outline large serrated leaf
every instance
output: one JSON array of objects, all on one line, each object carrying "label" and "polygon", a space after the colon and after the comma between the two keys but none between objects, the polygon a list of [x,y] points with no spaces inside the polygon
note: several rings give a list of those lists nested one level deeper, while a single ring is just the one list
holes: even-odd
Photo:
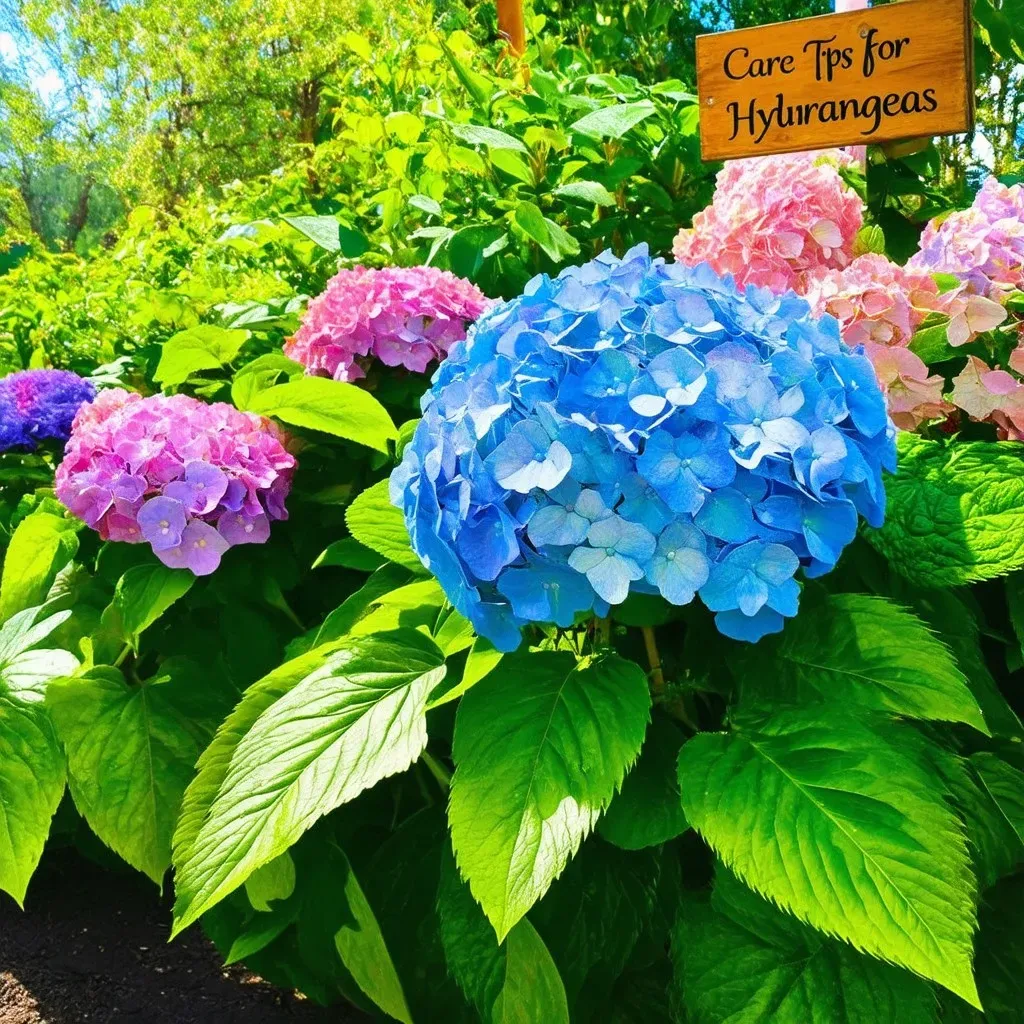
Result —
[{"label": "large serrated leaf", "polygon": [[286,423],[327,433],[387,453],[389,441],[397,440],[397,431],[387,411],[369,392],[352,384],[318,377],[304,377],[282,384],[276,384],[251,396],[248,410],[262,415],[276,417]]},{"label": "large serrated leaf", "polygon": [[25,609],[42,604],[57,573],[72,560],[78,548],[77,531],[82,523],[44,510],[37,510],[19,523],[8,543],[0,579],[0,622]]},{"label": "large serrated leaf", "polygon": [[441,938],[449,971],[485,1024],[568,1024],[569,1014],[564,986],[549,952],[532,924],[526,919],[520,920],[500,946],[490,925],[459,875],[450,851],[446,848],[442,861],[438,901]]},{"label": "large serrated leaf", "polygon": [[1024,774],[1003,761],[994,754],[987,752],[978,752],[971,756],[970,760],[985,788],[1004,817],[1022,842],[1024,842]]},{"label": "large serrated leaf", "polygon": [[930,1024],[937,1021],[937,1005],[928,984],[912,974],[861,954],[846,945],[817,933],[750,891],[724,868],[718,867],[712,898],[693,896],[686,898],[673,935],[672,953],[676,971],[676,983],[688,1011],[690,1024],[831,1024]]},{"label": "large serrated leaf", "polygon": [[953,586],[1000,576],[1024,566],[1024,453],[1017,442],[971,442],[941,443],[902,432],[899,436],[899,472],[887,481],[887,520],[880,530],[869,530],[866,536],[898,572],[923,587]]},{"label": "large serrated leaf", "polygon": [[59,681],[49,688],[46,702],[67,756],[69,786],[77,808],[99,838],[134,867],[159,884],[171,860],[171,838],[185,788],[193,775],[194,765],[216,722],[196,719],[194,697],[189,691],[197,682],[185,675],[129,687],[118,669],[97,667],[80,676]]},{"label": "large serrated leaf", "polygon": [[423,572],[423,564],[412,548],[402,512],[391,504],[388,494],[388,481],[381,481],[360,493],[346,511],[346,523],[353,537],[360,543],[370,548],[389,560],[417,572]]},{"label": "large serrated leaf", "polygon": [[66,611],[36,621],[42,610],[33,607],[13,615],[0,629],[0,818],[0,887],[22,905],[28,884],[43,851],[51,821],[64,791],[65,771],[62,751],[42,701],[50,680],[76,671],[78,660],[65,651],[34,649],[72,614]]},{"label": "large serrated leaf", "polygon": [[637,850],[665,842],[681,834],[688,826],[680,801],[677,773],[675,768],[685,735],[664,715],[655,715],[647,732],[639,758],[624,780],[621,789],[598,824],[598,832],[611,843],[625,850]]},{"label": "large serrated leaf", "polygon": [[680,788],[687,818],[731,868],[752,887],[815,928],[842,939],[868,953],[906,967],[945,986],[975,1006],[978,999],[971,969],[975,881],[970,867],[963,826],[950,807],[921,735],[915,729],[883,719],[853,717],[837,703],[782,711],[731,734],[700,734],[685,744],[679,759]]},{"label": "large serrated leaf", "polygon": [[920,719],[962,722],[988,733],[982,713],[949,649],[912,613],[885,598],[856,594],[832,594],[807,604],[800,616],[788,623],[782,635],[758,645],[738,661],[742,700],[796,705],[817,700],[831,700]]},{"label": "large serrated leaf", "polygon": [[540,652],[505,657],[496,668],[462,697],[456,720],[453,755],[456,764],[448,817],[458,864],[498,935],[502,940],[557,877],[595,823],[639,753],[651,709],[646,677],[638,665],[613,656],[580,665],[570,653]]},{"label": "large serrated leaf", "polygon": [[426,745],[425,707],[430,691],[444,675],[443,656],[430,639],[415,630],[405,629],[340,642],[318,667],[285,690],[250,723],[247,715],[228,721],[227,737],[242,734],[232,752],[226,740],[211,774],[203,783],[202,805],[207,803],[211,783],[219,776],[220,782],[201,823],[197,822],[198,805],[186,807],[181,835],[174,840],[177,888],[175,932],[179,931],[244,882],[250,873],[288,848],[319,818],[382,779],[408,768]]}]

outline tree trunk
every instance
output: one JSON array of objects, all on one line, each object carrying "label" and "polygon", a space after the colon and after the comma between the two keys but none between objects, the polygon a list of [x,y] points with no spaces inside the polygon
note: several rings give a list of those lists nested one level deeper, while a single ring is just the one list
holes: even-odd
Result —
[{"label": "tree trunk", "polygon": [[94,184],[94,178],[92,174],[87,174],[83,181],[78,197],[67,222],[67,232],[64,244],[65,249],[70,252],[74,250],[77,239],[83,230],[88,218],[91,191]]}]

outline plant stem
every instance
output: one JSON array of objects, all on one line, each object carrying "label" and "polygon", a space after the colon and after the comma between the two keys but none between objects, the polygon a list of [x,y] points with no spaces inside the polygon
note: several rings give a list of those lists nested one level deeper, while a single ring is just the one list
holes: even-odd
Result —
[{"label": "plant stem", "polygon": [[120,668],[128,656],[128,655],[132,653],[132,648],[130,644],[126,644],[121,651],[113,664],[114,667]]},{"label": "plant stem", "polygon": [[595,626],[594,641],[595,647],[602,648],[609,647],[611,643],[611,622],[610,617],[597,617],[595,620]]},{"label": "plant stem", "polygon": [[428,751],[424,750],[421,755],[421,759],[438,783],[443,792],[446,793],[450,790],[451,774],[445,766],[431,755]]},{"label": "plant stem", "polygon": [[653,693],[657,696],[663,694],[665,689],[665,679],[653,628],[645,625],[642,630],[646,652],[650,668],[650,676]]}]

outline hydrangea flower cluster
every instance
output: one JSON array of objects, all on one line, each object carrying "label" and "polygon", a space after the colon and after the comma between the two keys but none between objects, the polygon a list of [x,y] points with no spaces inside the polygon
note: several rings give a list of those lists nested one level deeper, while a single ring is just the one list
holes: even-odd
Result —
[{"label": "hydrangea flower cluster", "polygon": [[857,194],[842,181],[837,166],[850,161],[848,155],[833,151],[826,153],[803,153],[730,161],[718,175],[712,205],[694,217],[692,228],[679,231],[672,248],[677,261],[692,266],[708,261],[719,274],[732,274],[740,287],[750,284],[769,288],[778,294],[790,289],[801,291],[807,276],[826,268],[842,268],[851,262],[855,238],[862,225],[862,204]]},{"label": "hydrangea flower cluster", "polygon": [[365,376],[364,361],[376,358],[388,366],[402,365],[415,373],[423,373],[429,364],[444,357],[453,343],[465,337],[466,327],[483,313],[490,301],[471,282],[433,267],[368,269],[360,266],[342,270],[329,281],[324,292],[310,303],[298,332],[284,344],[285,354],[304,365],[310,374],[329,376],[340,381],[352,381]]},{"label": "hydrangea flower cluster", "polygon": [[143,397],[118,388],[103,392],[76,416],[64,458],[56,474],[56,496],[105,540],[150,544],[157,557],[168,567],[190,569],[197,577],[215,572],[225,551],[233,545],[266,542],[272,520],[288,518],[285,504],[296,459],[285,449],[284,436],[272,422],[222,403],[206,404],[185,395]]},{"label": "hydrangea flower cluster", "polygon": [[851,347],[862,345],[873,365],[886,397],[890,416],[899,429],[914,430],[925,421],[948,414],[954,409],[943,397],[944,379],[939,375],[930,375],[924,362],[906,347],[928,314],[939,306],[938,286],[929,274],[906,270],[879,254],[867,254],[857,258],[841,270],[825,270],[812,277],[808,283],[806,295],[815,316],[830,314],[838,320],[843,340]]},{"label": "hydrangea flower cluster", "polygon": [[33,449],[43,439],[68,440],[72,422],[80,406],[94,398],[96,391],[92,383],[69,371],[49,369],[38,369],[16,372],[0,380],[0,452],[16,449]]},{"label": "hydrangea flower cluster", "polygon": [[[992,369],[979,357],[969,356],[965,367],[953,382],[952,400],[975,421],[994,423],[999,439],[1024,441],[1024,382],[1013,373],[1000,369]],[[1024,374],[1024,348],[1019,347],[1010,354],[1009,368],[1019,375]]]},{"label": "hydrangea flower cluster", "polygon": [[558,276],[533,278],[523,295],[488,312],[441,365],[423,402],[423,417],[391,480],[391,500],[402,508],[414,548],[458,609],[502,651],[516,648],[523,624],[536,621],[569,626],[580,612],[605,613],[633,592],[657,593],[682,606],[699,594],[725,635],[754,642],[798,611],[797,568],[814,577],[829,571],[857,530],[858,513],[877,526],[885,514],[881,469],[895,469],[894,433],[870,362],[844,345],[833,317],[814,320],[804,299],[750,287],[743,293],[707,265],[691,268],[650,258],[640,245],[619,259],[608,253]]},{"label": "hydrangea flower cluster", "polygon": [[930,273],[942,272],[954,275],[967,285],[970,293],[999,301],[1012,290],[1024,290],[1024,185],[1006,186],[991,177],[986,180],[970,208],[952,213],[940,222],[936,220],[930,221],[921,237],[919,250],[908,263],[909,268]]}]

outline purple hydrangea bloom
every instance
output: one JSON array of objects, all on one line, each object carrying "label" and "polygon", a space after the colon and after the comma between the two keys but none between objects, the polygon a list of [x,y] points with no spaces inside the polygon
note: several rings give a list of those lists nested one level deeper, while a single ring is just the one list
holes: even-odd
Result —
[{"label": "purple hydrangea bloom", "polygon": [[69,371],[46,369],[18,371],[0,380],[0,452],[16,449],[34,449],[40,440],[51,439],[67,442],[75,415],[82,404],[92,400],[96,393],[94,384]]},{"label": "purple hydrangea bloom", "polygon": [[403,509],[413,546],[458,609],[501,650],[516,648],[523,624],[544,621],[567,627],[583,612],[602,614],[634,592],[657,594],[679,606],[701,596],[723,634],[750,642],[778,629],[797,611],[800,568],[809,578],[831,570],[863,517],[877,527],[884,518],[883,469],[895,470],[895,435],[869,361],[843,344],[834,318],[813,319],[805,300],[752,287],[742,291],[704,265],[693,269],[651,258],[642,245],[619,259],[607,253],[554,279],[535,277],[520,297],[487,312],[439,368],[423,401],[423,418],[391,479],[392,500]]}]

